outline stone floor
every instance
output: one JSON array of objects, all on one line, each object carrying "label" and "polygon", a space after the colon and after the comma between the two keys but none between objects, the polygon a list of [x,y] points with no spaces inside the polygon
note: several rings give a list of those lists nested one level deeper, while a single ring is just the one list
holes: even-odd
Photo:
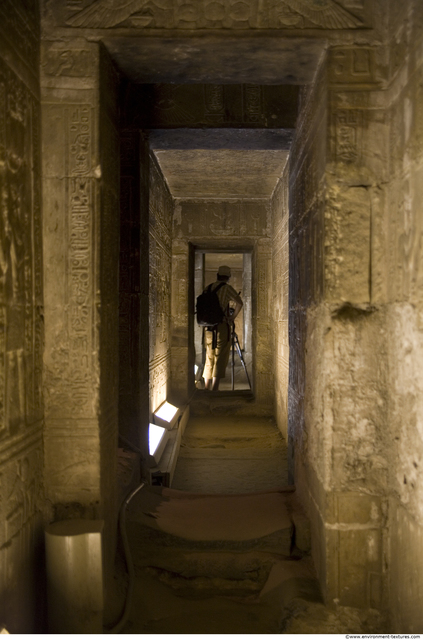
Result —
[{"label": "stone floor", "polygon": [[253,492],[283,487],[288,484],[287,460],[286,444],[274,424],[273,420],[253,417],[204,415],[191,417],[184,435],[171,488],[198,493],[223,493],[228,494]]},{"label": "stone floor", "polygon": [[[127,531],[136,577],[130,611],[122,633],[212,633],[219,634],[252,633],[354,633],[383,631],[379,615],[375,611],[363,612],[343,607],[330,610],[323,605],[310,554],[310,535],[309,524],[296,500],[294,487],[287,486],[286,444],[272,421],[267,418],[196,416],[187,425],[171,489],[147,486],[135,496],[127,510]],[[124,567],[119,556],[116,571],[116,597],[107,612],[106,623],[115,620],[127,589]]]}]

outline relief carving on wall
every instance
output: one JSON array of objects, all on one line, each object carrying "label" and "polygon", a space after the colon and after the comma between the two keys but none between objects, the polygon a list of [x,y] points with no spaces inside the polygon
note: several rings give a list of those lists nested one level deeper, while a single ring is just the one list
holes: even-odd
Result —
[{"label": "relief carving on wall", "polygon": [[335,47],[330,50],[329,66],[330,74],[330,82],[333,84],[351,83],[358,84],[362,83],[365,84],[376,82],[376,73],[375,50],[370,48],[362,47],[355,48],[353,47],[347,48]]},{"label": "relief carving on wall", "polygon": [[93,355],[97,347],[96,338],[92,330],[94,277],[93,252],[93,231],[94,227],[93,212],[95,193],[95,180],[92,176],[93,138],[95,131],[91,105],[87,104],[58,107],[55,112],[61,128],[69,143],[64,151],[65,161],[66,190],[63,205],[66,215],[65,225],[66,241],[63,258],[67,282],[64,298],[67,312],[64,316],[61,331],[56,334],[51,349],[51,357],[46,373],[46,399],[48,412],[56,413],[62,417],[89,416],[94,413],[93,370]]},{"label": "relief carving on wall", "polygon": [[212,235],[219,236],[230,236],[237,235],[239,225],[238,222],[239,210],[235,211],[237,215],[233,215],[234,211],[228,211],[226,203],[222,203],[221,206],[216,207],[212,212],[211,220],[209,223],[209,228]]},{"label": "relief carving on wall", "polygon": [[172,201],[170,195],[155,163],[153,161],[150,166],[150,222],[149,226],[150,248],[149,254],[150,258],[150,321],[149,325],[150,333],[150,397],[153,410],[165,399],[169,376],[170,358],[169,328],[170,324],[170,284],[172,267],[171,244],[172,218]]},{"label": "relief carving on wall", "polygon": [[53,76],[82,77],[89,76],[92,72],[92,56],[90,51],[83,49],[76,50],[74,49],[59,49],[52,48],[45,52],[42,63],[43,74]]},{"label": "relief carving on wall", "polygon": [[363,22],[351,12],[334,0],[268,0],[268,6],[269,24],[266,26],[272,26],[280,28],[300,28],[343,29],[353,29],[363,27]]},{"label": "relief carving on wall", "polygon": [[275,28],[354,29],[365,26],[361,17],[364,10],[364,2],[360,0],[345,0],[343,2],[332,0],[198,0],[189,2],[185,0],[95,0],[82,8],[79,2],[68,2],[68,13],[65,25],[81,28],[105,29],[119,27],[144,29],[149,28],[163,28],[167,29],[182,28],[219,28],[235,28],[242,29]]},{"label": "relief carving on wall", "polygon": [[336,111],[335,116],[335,134],[336,156],[337,160],[351,163],[357,161],[361,156],[361,135],[363,119],[363,114],[360,110],[354,109],[341,109]]},{"label": "relief carving on wall", "polygon": [[6,491],[5,496],[4,507],[0,511],[5,527],[0,536],[0,545],[3,544],[21,531],[23,527],[35,514],[37,497],[40,487],[39,473],[40,463],[40,454],[38,448],[33,448],[7,465],[4,469],[4,476],[3,480]]},{"label": "relief carving on wall", "polygon": [[0,27],[5,27],[5,32],[9,45],[13,46],[24,58],[27,62],[35,67],[38,60],[38,39],[37,35],[38,11],[38,3],[34,0],[26,0],[21,1],[17,0],[3,0],[0,3]]},{"label": "relief carving on wall", "polygon": [[41,405],[41,354],[42,350],[41,305],[41,287],[42,267],[41,262],[39,136],[36,122],[38,111],[31,95],[22,82],[7,68],[0,66],[0,435],[13,435],[19,432],[25,424],[33,424],[39,416]]},{"label": "relief carving on wall", "polygon": [[224,85],[210,84],[208,85],[204,85],[204,99],[205,115],[207,119],[217,124],[225,121],[225,102]]}]

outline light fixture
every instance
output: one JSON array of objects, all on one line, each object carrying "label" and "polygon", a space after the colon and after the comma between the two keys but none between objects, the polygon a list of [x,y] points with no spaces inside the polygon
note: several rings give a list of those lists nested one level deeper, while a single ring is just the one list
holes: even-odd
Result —
[{"label": "light fixture", "polygon": [[154,412],[154,420],[156,424],[165,428],[166,429],[172,429],[175,425],[179,416],[179,409],[173,405],[166,401]]},{"label": "light fixture", "polygon": [[150,462],[156,465],[158,464],[162,454],[167,442],[169,436],[169,432],[166,428],[150,423],[149,426],[149,446]]}]

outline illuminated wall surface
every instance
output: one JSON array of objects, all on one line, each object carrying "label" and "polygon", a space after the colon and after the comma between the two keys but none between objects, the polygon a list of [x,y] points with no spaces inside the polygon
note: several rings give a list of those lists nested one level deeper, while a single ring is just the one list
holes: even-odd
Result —
[{"label": "illuminated wall surface", "polygon": [[[103,12],[103,1],[5,0],[0,5],[0,526],[0,620],[13,633],[41,633],[44,605],[40,565],[44,523],[66,518],[104,519],[105,580],[112,569],[117,516],[116,448],[119,431],[148,461],[151,413],[173,394],[184,403],[191,397],[194,381],[193,248],[252,252],[251,313],[254,413],[273,416],[288,439],[290,474],[311,522],[314,561],[325,598],[346,605],[387,609],[393,631],[414,633],[422,630],[423,568],[423,485],[421,481],[423,392],[421,209],[423,182],[422,38],[423,6],[420,0],[345,0],[298,2],[199,3],[196,12],[177,1],[148,3],[148,12],[111,0]],[[190,128],[197,134],[189,139],[180,136]]]}]

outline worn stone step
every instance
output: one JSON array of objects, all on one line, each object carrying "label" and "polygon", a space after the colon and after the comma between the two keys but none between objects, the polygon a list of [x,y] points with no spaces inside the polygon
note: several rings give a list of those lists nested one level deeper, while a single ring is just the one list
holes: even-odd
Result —
[{"label": "worn stone step", "polygon": [[[264,586],[269,575],[271,567],[270,563],[251,569],[241,566],[234,572],[237,577],[225,577],[225,574],[230,574],[234,567],[224,567],[220,565],[214,566],[212,562],[205,562],[202,571],[192,563],[192,559],[187,557],[185,566],[181,568],[181,572],[174,571],[158,566],[150,566],[146,568],[147,572],[155,577],[182,596],[191,597],[209,597],[218,595],[235,596],[247,596],[258,595]],[[208,575],[217,573],[221,570],[222,575]]]}]

